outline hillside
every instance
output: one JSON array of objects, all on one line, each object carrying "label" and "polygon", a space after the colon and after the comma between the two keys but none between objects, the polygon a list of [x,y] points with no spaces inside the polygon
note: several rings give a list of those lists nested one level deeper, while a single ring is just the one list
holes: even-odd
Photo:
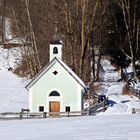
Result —
[{"label": "hillside", "polygon": [[19,57],[19,55],[17,55],[18,51],[16,50],[9,50],[0,48],[0,84],[0,112],[17,112],[21,111],[21,108],[28,108],[28,93],[26,89],[25,88],[26,83],[27,85],[27,81],[26,80],[15,75],[10,71],[6,70],[10,67],[14,67],[15,66],[17,61]]}]

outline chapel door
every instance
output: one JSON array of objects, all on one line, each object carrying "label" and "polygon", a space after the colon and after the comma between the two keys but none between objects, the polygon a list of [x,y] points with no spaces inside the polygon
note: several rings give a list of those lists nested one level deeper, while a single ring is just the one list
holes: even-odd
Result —
[{"label": "chapel door", "polygon": [[[51,113],[55,113],[53,112],[59,113],[60,111],[60,102],[58,101],[51,101],[49,104],[49,112]],[[51,116],[58,116],[60,114],[51,114]]]}]

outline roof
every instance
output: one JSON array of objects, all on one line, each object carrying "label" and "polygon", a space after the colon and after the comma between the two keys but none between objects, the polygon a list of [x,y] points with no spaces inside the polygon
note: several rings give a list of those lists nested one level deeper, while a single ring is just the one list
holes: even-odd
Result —
[{"label": "roof", "polygon": [[62,40],[52,40],[51,39],[50,44],[62,44],[61,41]]},{"label": "roof", "polygon": [[33,79],[26,87],[28,89],[29,89],[43,76],[54,64],[58,62],[73,78],[78,84],[82,86],[85,90],[86,92],[86,87],[84,83],[71,69],[61,60],[55,57],[52,61],[41,70]]},{"label": "roof", "polygon": [[60,34],[59,36],[57,32],[52,38],[50,42],[50,44],[63,44],[62,40],[61,39]]}]

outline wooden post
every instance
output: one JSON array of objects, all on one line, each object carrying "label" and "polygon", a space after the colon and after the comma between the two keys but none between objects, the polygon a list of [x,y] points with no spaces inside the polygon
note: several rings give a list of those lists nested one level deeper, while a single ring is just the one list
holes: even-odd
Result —
[{"label": "wooden post", "polygon": [[105,101],[107,100],[104,100],[103,103],[103,112],[105,112]]},{"label": "wooden post", "polygon": [[19,115],[19,119],[22,119],[22,112],[20,112]]},{"label": "wooden post", "polygon": [[108,103],[108,96],[106,99],[107,108],[109,104]]},{"label": "wooden post", "polygon": [[70,117],[70,112],[68,110],[67,115],[67,117]]},{"label": "wooden post", "polygon": [[133,114],[137,113],[135,112],[135,108],[132,108],[132,114]]},{"label": "wooden post", "polygon": [[43,112],[43,118],[46,118],[47,116],[47,112]]},{"label": "wooden post", "polygon": [[87,116],[89,116],[90,115],[89,111],[90,109],[88,107],[87,112]]}]

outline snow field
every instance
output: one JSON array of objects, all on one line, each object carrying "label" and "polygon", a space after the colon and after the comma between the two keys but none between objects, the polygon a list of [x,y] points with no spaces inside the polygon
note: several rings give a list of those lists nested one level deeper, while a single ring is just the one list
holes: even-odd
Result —
[{"label": "snow field", "polygon": [[45,119],[32,120],[6,121],[0,121],[0,140],[139,140],[140,136],[140,115],[109,115],[105,116],[101,116],[83,117],[65,118]]},{"label": "snow field", "polygon": [[6,70],[0,70],[0,112],[20,112],[21,110],[21,108],[28,108],[28,93],[26,89],[25,88],[26,83],[27,85],[27,81],[25,79],[21,78],[18,77],[11,72],[10,72]]}]

